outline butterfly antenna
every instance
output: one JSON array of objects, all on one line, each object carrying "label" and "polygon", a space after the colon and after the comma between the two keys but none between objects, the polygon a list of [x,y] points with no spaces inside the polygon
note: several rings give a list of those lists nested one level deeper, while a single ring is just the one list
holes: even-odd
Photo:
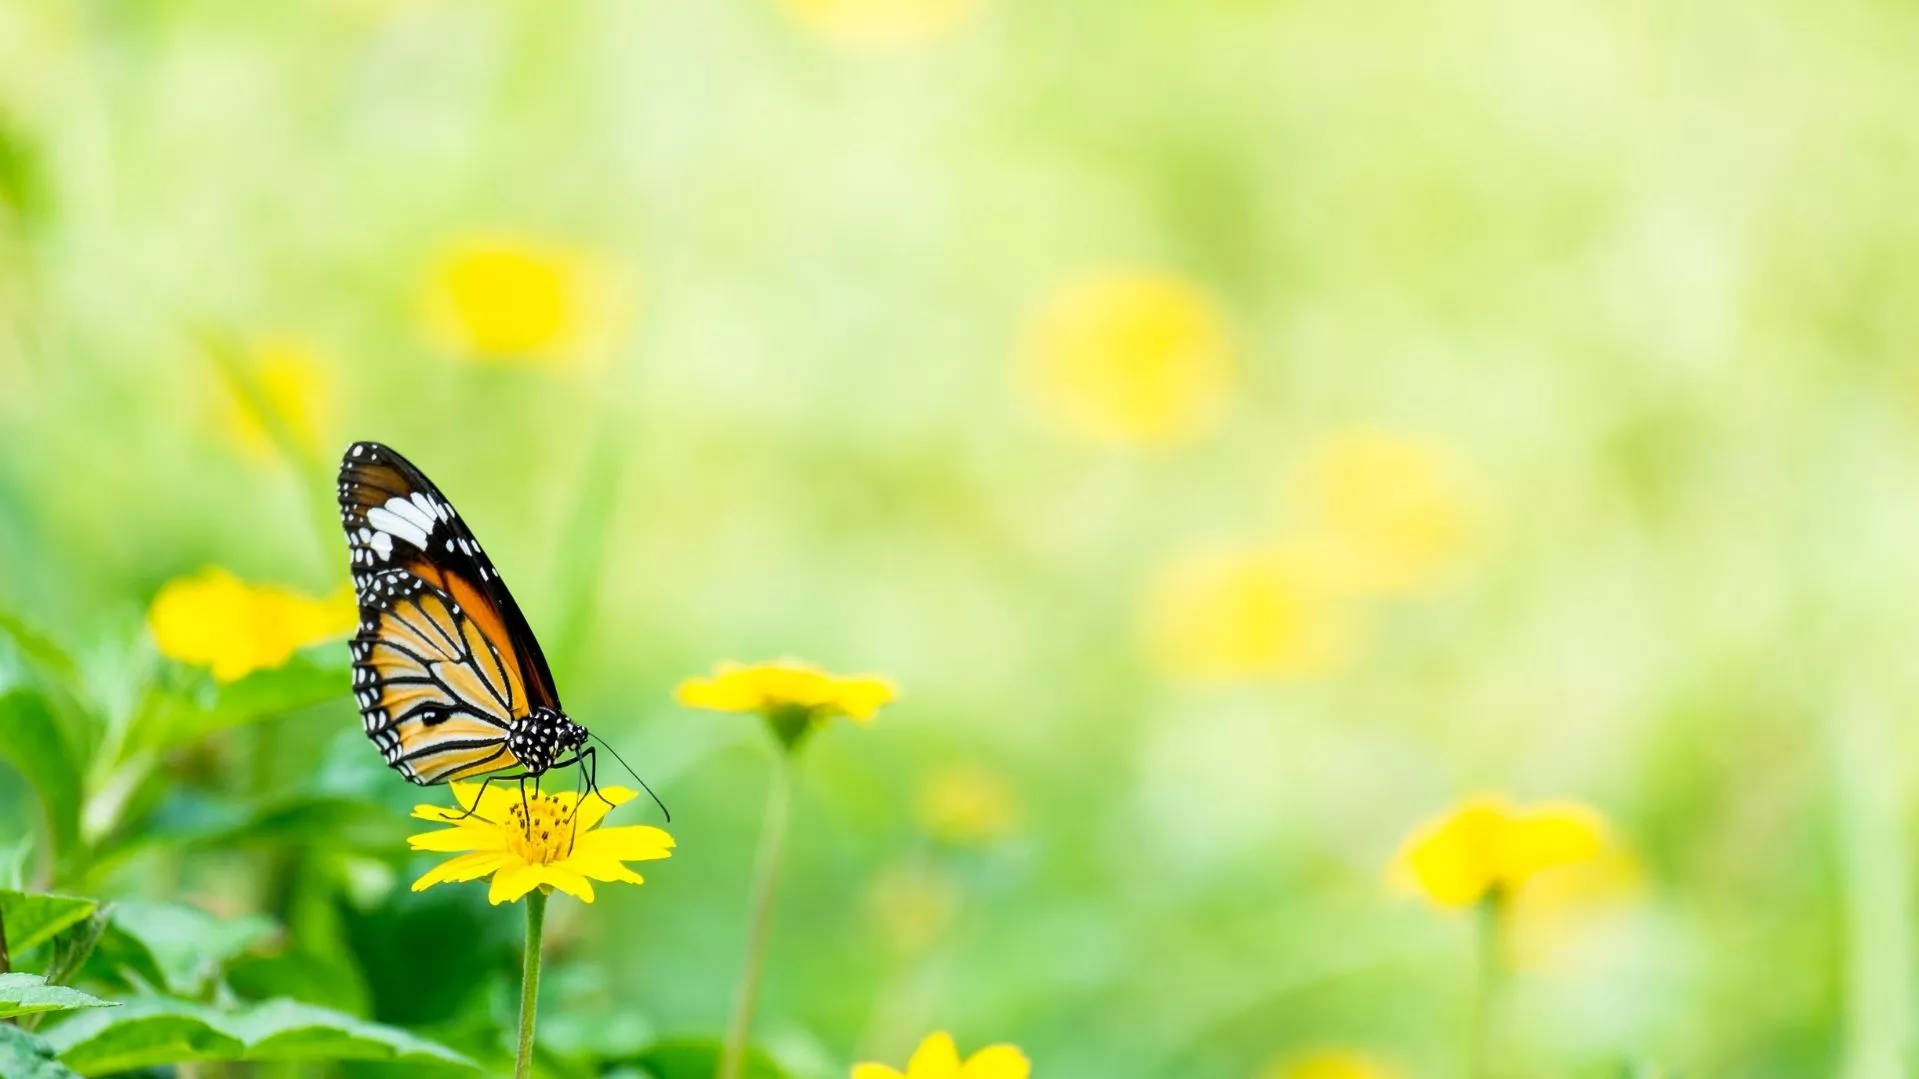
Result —
[{"label": "butterfly antenna", "polygon": [[609,754],[626,769],[629,773],[653,799],[664,815],[666,824],[671,822],[671,816],[670,811],[659,797],[641,777],[626,763],[606,740],[594,733],[592,737],[608,750]]}]

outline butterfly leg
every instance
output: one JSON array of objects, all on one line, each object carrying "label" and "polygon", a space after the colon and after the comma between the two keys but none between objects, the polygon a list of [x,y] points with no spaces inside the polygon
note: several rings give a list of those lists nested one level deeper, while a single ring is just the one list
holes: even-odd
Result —
[{"label": "butterfly leg", "polygon": [[495,773],[483,777],[480,790],[476,793],[472,805],[466,808],[464,812],[451,819],[456,820],[464,820],[474,815],[490,783],[499,780],[506,780],[519,778],[523,780],[524,776],[503,775]]}]

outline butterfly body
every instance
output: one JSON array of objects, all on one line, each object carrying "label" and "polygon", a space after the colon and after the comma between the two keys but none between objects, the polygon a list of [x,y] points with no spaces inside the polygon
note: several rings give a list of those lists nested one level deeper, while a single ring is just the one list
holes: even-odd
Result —
[{"label": "butterfly body", "polygon": [[555,767],[593,759],[586,728],[567,717],[536,639],[495,568],[458,513],[421,471],[389,447],[372,441],[350,445],[342,459],[338,494],[360,614],[359,630],[352,641],[353,687],[366,732],[390,765],[415,784],[429,785],[485,775],[501,778],[534,778]]}]

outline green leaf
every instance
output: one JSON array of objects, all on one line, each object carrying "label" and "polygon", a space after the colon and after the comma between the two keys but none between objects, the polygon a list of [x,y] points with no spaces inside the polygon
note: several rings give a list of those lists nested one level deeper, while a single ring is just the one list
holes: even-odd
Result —
[{"label": "green leaf", "polygon": [[[711,1079],[717,1072],[723,1046],[717,1039],[679,1038],[657,1042],[633,1057],[606,1062],[606,1067],[639,1066],[657,1079]],[[749,1047],[742,1068],[743,1079],[788,1079],[787,1075],[764,1051]]]},{"label": "green leaf", "polygon": [[75,1073],[54,1059],[54,1050],[42,1039],[16,1026],[0,1022],[0,1075],[10,1079],[78,1079]]},{"label": "green leaf", "polygon": [[64,735],[60,723],[39,692],[18,688],[0,696],[0,747],[0,758],[18,770],[38,793],[55,851],[64,855],[77,845],[81,792],[81,771]]},{"label": "green leaf", "polygon": [[151,690],[138,716],[129,749],[163,751],[189,744],[219,731],[336,700],[345,702],[350,681],[346,665],[346,650],[336,642],[327,642],[298,655],[282,666],[254,672],[230,684],[221,685],[204,672],[180,670]]},{"label": "green leaf", "polygon": [[4,925],[8,949],[15,954],[24,953],[51,939],[60,932],[87,919],[98,907],[97,901],[87,898],[50,894],[30,893],[0,889],[0,924]]},{"label": "green leaf", "polygon": [[0,974],[0,1019],[35,1013],[85,1008],[114,1007],[115,1003],[97,998],[66,986],[46,984],[45,979],[38,975],[13,972]]},{"label": "green leaf", "polygon": [[81,1014],[60,1024],[47,1036],[64,1064],[85,1076],[202,1060],[269,1061],[360,1060],[398,1062],[428,1062],[472,1066],[468,1060],[453,1051],[399,1029],[368,1022],[330,1010],[286,1000],[270,1001],[245,1010],[227,1010],[159,998],[144,998],[113,1011]]},{"label": "green leaf", "polygon": [[276,926],[270,919],[255,915],[220,918],[187,904],[121,901],[111,907],[111,924],[141,944],[163,975],[165,986],[173,992],[192,995],[198,994],[227,962],[275,934]]}]

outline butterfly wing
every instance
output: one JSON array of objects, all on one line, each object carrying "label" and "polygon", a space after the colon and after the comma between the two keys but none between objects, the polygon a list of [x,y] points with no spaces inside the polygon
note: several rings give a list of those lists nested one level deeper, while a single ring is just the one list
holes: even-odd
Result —
[{"label": "butterfly wing", "polygon": [[338,493],[360,611],[360,630],[352,643],[355,692],[367,733],[393,767],[415,783],[432,784],[514,767],[520,763],[506,743],[512,722],[536,707],[560,708],[550,672],[525,619],[484,552],[448,500],[415,466],[381,443],[363,442],[350,446],[342,460]]}]

